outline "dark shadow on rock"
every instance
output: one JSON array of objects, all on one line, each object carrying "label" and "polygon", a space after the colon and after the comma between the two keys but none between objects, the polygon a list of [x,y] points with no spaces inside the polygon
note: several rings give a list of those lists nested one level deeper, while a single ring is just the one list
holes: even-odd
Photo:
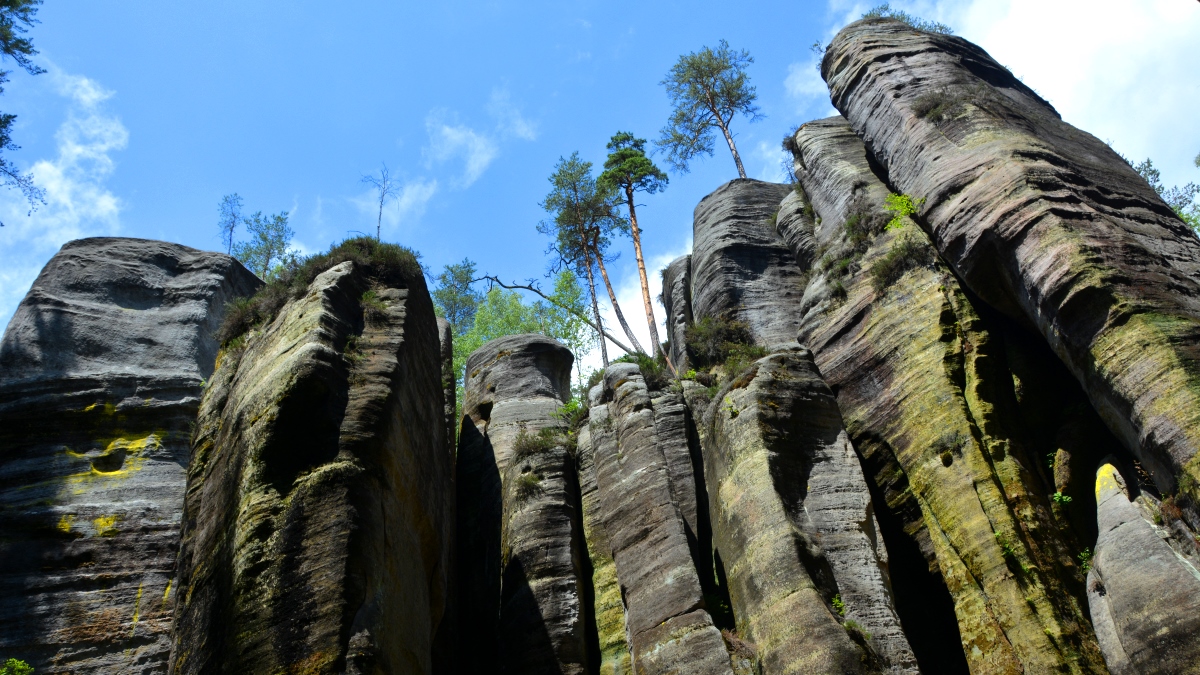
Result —
[{"label": "dark shadow on rock", "polygon": [[460,427],[457,460],[457,531],[456,556],[457,562],[455,595],[458,599],[458,633],[464,640],[469,637],[472,647],[460,654],[460,673],[481,673],[493,670],[498,658],[497,634],[500,609],[501,578],[500,561],[502,505],[501,480],[490,441],[478,431],[470,417],[464,416]]}]

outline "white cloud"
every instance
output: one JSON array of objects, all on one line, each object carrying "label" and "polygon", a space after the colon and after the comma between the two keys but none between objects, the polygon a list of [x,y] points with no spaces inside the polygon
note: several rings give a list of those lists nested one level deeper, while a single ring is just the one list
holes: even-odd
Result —
[{"label": "white cloud", "polygon": [[6,323],[43,264],[63,243],[81,237],[118,233],[121,202],[104,184],[116,167],[111,154],[127,147],[129,133],[118,118],[107,112],[102,104],[114,94],[89,78],[69,74],[50,64],[46,77],[56,91],[68,100],[65,119],[56,131],[57,156],[36,160],[29,169],[36,185],[45,191],[46,203],[29,214],[29,205],[17,190],[0,190],[0,219],[6,225],[0,232],[5,244],[0,253],[0,321]]},{"label": "white cloud", "polygon": [[762,168],[757,174],[760,180],[778,183],[789,182],[789,177],[785,170],[783,163],[787,156],[780,144],[760,140],[754,150],[754,158],[759,161]]},{"label": "white cloud", "polygon": [[429,138],[429,144],[424,151],[428,165],[439,164],[454,159],[460,159],[463,163],[463,174],[459,181],[461,187],[467,187],[478,179],[497,156],[499,151],[496,143],[491,138],[464,125],[452,123],[445,119],[449,116],[445,111],[435,110],[430,113],[426,120],[426,127]]},{"label": "white cloud", "polygon": [[523,117],[517,107],[512,103],[509,92],[504,89],[493,89],[487,109],[489,113],[498,120],[498,128],[502,135],[515,137],[523,140],[532,141],[536,140],[537,134],[536,124]]}]

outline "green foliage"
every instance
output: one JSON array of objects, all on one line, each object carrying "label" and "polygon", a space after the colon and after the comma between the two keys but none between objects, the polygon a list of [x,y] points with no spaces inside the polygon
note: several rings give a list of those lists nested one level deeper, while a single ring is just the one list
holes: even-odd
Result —
[{"label": "green foliage", "polygon": [[386,317],[387,304],[379,296],[375,290],[368,290],[361,296],[360,303],[366,321],[371,324],[377,324]]},{"label": "green foliage", "polygon": [[723,364],[724,376],[726,380],[731,380],[751,366],[751,364],[767,355],[766,348],[756,345],[735,345],[730,348]]},{"label": "green foliage", "polygon": [[606,147],[610,151],[604,163],[604,170],[597,180],[599,188],[616,192],[626,191],[630,194],[640,191],[652,194],[666,187],[669,181],[667,174],[657,167],[645,152],[645,140],[636,137],[631,133],[622,131],[613,135]]},{"label": "green foliage", "polygon": [[890,193],[885,199],[884,209],[895,214],[884,228],[888,230],[898,230],[904,226],[903,217],[915,215],[926,200],[922,198],[915,199],[909,195]]},{"label": "green foliage", "polygon": [[871,633],[867,632],[859,623],[851,619],[846,619],[843,624],[844,629],[850,634],[852,638],[857,638],[856,641],[862,642],[869,641],[872,637]]},{"label": "green foliage", "polygon": [[573,430],[578,428],[588,416],[588,409],[585,401],[578,397],[574,397],[556,411],[555,416],[566,424],[569,429]]},{"label": "green foliage", "polygon": [[238,225],[244,221],[241,211],[243,204],[243,199],[236,193],[224,196],[218,206],[219,219],[218,224],[222,243],[226,245],[228,254],[232,254],[233,243]]},{"label": "green foliage", "polygon": [[[31,61],[30,57],[37,54],[31,41],[23,35],[35,24],[40,22],[35,17],[42,0],[2,0],[0,4],[0,53],[12,59],[31,76],[46,72]],[[0,183],[7,187],[20,190],[30,206],[30,214],[40,204],[46,204],[44,191],[33,183],[32,173],[23,174],[4,157],[0,155]],[[11,138],[11,129],[17,115],[0,113],[0,151],[14,151],[20,148]],[[8,79],[8,71],[0,70],[0,93],[4,92],[3,85]]]},{"label": "green foliage", "polygon": [[[715,130],[721,129],[732,146],[732,139],[728,132],[729,125],[736,115],[745,115],[753,122],[763,118],[754,102],[756,98],[755,88],[750,84],[745,68],[755,61],[746,50],[733,51],[725,40],[721,40],[716,49],[706,47],[681,57],[661,83],[666,88],[673,110],[667,126],[662,129],[656,145],[667,152],[667,161],[677,172],[686,173],[693,157],[713,154]],[[745,177],[741,162],[737,161],[740,176]]]},{"label": "green foliage", "polygon": [[[0,665],[0,675],[32,675],[34,669],[22,660],[13,658],[6,660],[2,667]],[[2,26],[0,26],[0,31],[2,31]]]},{"label": "green foliage", "polygon": [[740,321],[709,317],[704,317],[685,328],[685,342],[689,357],[692,362],[702,367],[710,367],[724,362],[732,349],[740,345],[751,345],[753,341],[748,325]]},{"label": "green foliage", "polygon": [[844,616],[845,614],[846,608],[845,604],[841,598],[840,594],[836,594],[832,600],[832,606],[839,616]]},{"label": "green foliage", "polygon": [[948,25],[937,22],[926,21],[920,18],[899,10],[892,10],[889,3],[885,3],[870,10],[862,15],[861,19],[880,18],[893,19],[901,21],[918,30],[932,33],[949,35],[954,33]]},{"label": "green foliage", "polygon": [[561,429],[551,427],[541,429],[537,434],[529,434],[525,428],[520,429],[513,445],[514,461],[518,461],[543,452],[564,444],[564,435]]},{"label": "green foliage", "polygon": [[1070,496],[1062,494],[1061,492],[1055,492],[1052,496],[1053,502],[1064,505],[1068,504],[1072,502],[1072,498]]},{"label": "green foliage", "polygon": [[697,371],[694,369],[689,369],[684,373],[682,374],[681,379],[686,380],[695,380],[697,376]]},{"label": "green foliage", "polygon": [[217,334],[218,341],[227,348],[233,347],[232,341],[242,336],[252,327],[272,320],[289,299],[302,297],[311,283],[318,275],[343,262],[353,261],[368,279],[386,286],[406,288],[415,282],[423,283],[423,273],[416,253],[399,245],[379,242],[373,238],[360,237],[345,240],[326,253],[315,255],[303,260],[288,260],[253,297],[236,299],[227,305],[225,318]]},{"label": "green foliage", "polygon": [[472,324],[476,309],[483,297],[482,293],[473,288],[472,282],[476,277],[477,271],[476,264],[468,258],[464,258],[461,263],[445,265],[442,272],[435,279],[436,285],[431,294],[437,313],[449,322],[455,339],[467,331]]},{"label": "green foliage", "polygon": [[1200,236],[1200,204],[1195,199],[1200,193],[1200,185],[1190,182],[1182,187],[1176,186],[1167,189],[1161,182],[1161,173],[1148,158],[1140,163],[1131,165],[1150,185],[1171,208],[1182,219]]},{"label": "green foliage", "polygon": [[931,247],[911,234],[906,233],[899,236],[887,253],[875,262],[870,271],[870,275],[873,287],[877,293],[881,293],[897,281],[909,270],[932,264],[934,257]]},{"label": "green foliage", "polygon": [[670,383],[671,379],[665,363],[660,356],[653,358],[641,352],[627,354],[614,360],[613,363],[632,363],[637,364],[649,390],[654,391],[663,389]]},{"label": "green foliage", "polygon": [[558,256],[552,267],[553,272],[565,267],[575,270],[579,276],[586,276],[588,269],[595,264],[596,257],[606,253],[614,233],[625,233],[629,224],[617,214],[617,197],[613,187],[599,184],[592,174],[592,163],[580,159],[578,152],[574,152],[569,158],[560,158],[550,179],[552,189],[540,206],[553,217],[549,222],[544,221],[537,226],[537,231],[554,238],[549,250]]},{"label": "green foliage", "polygon": [[530,472],[524,472],[519,475],[514,484],[514,499],[517,505],[522,505],[531,499],[541,494],[543,490],[541,486],[542,477],[536,473]]},{"label": "green foliage", "polygon": [[294,232],[288,224],[288,212],[282,212],[265,218],[260,210],[243,221],[252,240],[238,243],[232,245],[232,254],[249,269],[261,278],[265,279],[280,272],[283,267],[289,264],[288,251]]},{"label": "green foliage", "polygon": [[1077,554],[1077,558],[1080,562],[1081,570],[1085,575],[1089,572],[1092,566],[1093,552],[1090,548],[1086,548]]}]

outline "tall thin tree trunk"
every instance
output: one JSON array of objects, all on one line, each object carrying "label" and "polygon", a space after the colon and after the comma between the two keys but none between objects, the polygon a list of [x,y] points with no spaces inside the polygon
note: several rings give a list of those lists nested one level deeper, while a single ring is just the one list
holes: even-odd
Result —
[{"label": "tall thin tree trunk", "polygon": [[747,176],[735,144],[726,124],[718,115],[717,120],[733,156],[740,178],[746,179]]},{"label": "tall thin tree trunk", "polygon": [[635,350],[639,352],[646,353],[633,333],[624,317],[619,305],[601,256],[596,254],[597,264],[603,279],[613,307],[620,324]]},{"label": "tall thin tree trunk", "polygon": [[631,226],[631,232],[640,279],[645,312],[648,324],[652,350],[658,353],[662,351],[661,345],[656,325],[641,246],[640,241],[640,232],[637,221],[634,200],[634,193],[631,185],[627,185],[625,189],[630,216]]},{"label": "tall thin tree trunk", "polygon": [[598,303],[590,257],[585,252],[584,256],[584,260],[587,272],[586,276],[587,278],[592,305],[600,346],[603,367],[607,367],[609,362],[605,340],[602,330],[602,321],[598,306]]}]

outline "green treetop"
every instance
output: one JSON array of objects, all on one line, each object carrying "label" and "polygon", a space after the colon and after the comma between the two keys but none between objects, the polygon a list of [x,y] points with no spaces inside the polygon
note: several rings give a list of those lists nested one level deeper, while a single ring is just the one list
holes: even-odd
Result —
[{"label": "green treetop", "polygon": [[33,675],[34,669],[25,662],[19,659],[11,658],[6,660],[3,665],[0,665],[0,675]]},{"label": "green treetop", "polygon": [[446,265],[442,273],[436,277],[437,285],[431,294],[438,313],[450,323],[453,335],[456,339],[471,328],[477,307],[484,296],[472,287],[472,283],[476,278],[477,269],[475,263],[468,258],[464,258],[461,263]]},{"label": "green treetop", "polygon": [[749,84],[746,67],[754,62],[747,51],[733,51],[725,40],[721,40],[716,49],[706,47],[681,57],[661,83],[666,87],[674,109],[668,124],[661,131],[661,137],[655,144],[667,151],[668,162],[678,171],[687,173],[689,161],[695,156],[713,154],[713,130],[720,129],[730,149],[740,177],[747,178],[729,126],[734,117],[740,114],[750,117],[751,123],[763,118],[757,106],[755,88]]},{"label": "green treetop", "polygon": [[645,153],[645,139],[636,138],[632,133],[622,131],[615,134],[607,145],[609,153],[597,182],[602,189],[614,191],[623,196],[629,213],[630,233],[632,238],[640,280],[646,317],[648,322],[652,349],[661,350],[646,273],[635,204],[635,192],[652,194],[665,188],[668,183],[668,177]]},{"label": "green treetop", "polygon": [[252,240],[234,244],[232,248],[233,255],[249,269],[261,278],[267,278],[289,260],[289,248],[294,232],[288,224],[288,212],[282,212],[265,218],[260,210],[244,221]]},{"label": "green treetop", "polygon": [[[10,58],[29,74],[36,75],[46,71],[31,61],[30,57],[37,54],[31,41],[24,35],[32,25],[38,22],[35,16],[42,0],[0,0],[0,54]],[[33,184],[33,174],[23,174],[4,157],[0,155],[0,181],[5,187],[20,189],[30,206],[30,213],[39,204],[45,204],[45,192]],[[0,151],[14,151],[20,148],[11,139],[10,131],[16,116],[12,114],[0,113]],[[0,70],[0,93],[4,92],[2,85],[8,80],[9,71]]]}]

